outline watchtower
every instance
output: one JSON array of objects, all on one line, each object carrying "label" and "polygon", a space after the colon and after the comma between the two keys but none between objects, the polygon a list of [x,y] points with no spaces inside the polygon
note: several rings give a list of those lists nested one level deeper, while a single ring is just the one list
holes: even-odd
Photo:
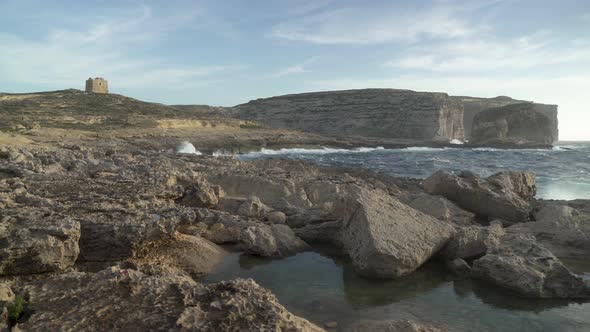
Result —
[{"label": "watchtower", "polygon": [[108,92],[108,81],[101,77],[98,77],[94,78],[88,78],[86,81],[86,85],[85,90],[86,92],[99,93],[103,93],[107,94]]}]

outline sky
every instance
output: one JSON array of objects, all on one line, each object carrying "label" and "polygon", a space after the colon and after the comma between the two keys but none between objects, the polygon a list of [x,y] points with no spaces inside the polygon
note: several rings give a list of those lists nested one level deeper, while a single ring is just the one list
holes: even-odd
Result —
[{"label": "sky", "polygon": [[0,0],[0,92],[29,92],[74,88],[83,89],[85,78],[99,76],[106,77],[112,92],[143,100],[172,104],[202,104],[231,106],[254,99],[289,93],[358,88],[395,88],[484,97],[507,95],[514,98],[559,105],[560,138],[566,140],[590,140],[590,0],[416,0],[412,1],[376,0],[306,0],[162,1],[114,0],[92,1]]}]

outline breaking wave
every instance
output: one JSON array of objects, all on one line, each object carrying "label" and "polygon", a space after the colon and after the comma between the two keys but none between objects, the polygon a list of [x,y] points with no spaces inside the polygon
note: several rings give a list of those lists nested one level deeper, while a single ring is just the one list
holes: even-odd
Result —
[{"label": "breaking wave", "polygon": [[196,149],[192,143],[186,141],[181,143],[176,147],[176,152],[179,153],[189,154],[202,155],[202,153]]},{"label": "breaking wave", "polygon": [[246,156],[261,156],[284,155],[301,154],[312,155],[332,154],[341,153],[364,153],[385,150],[383,147],[379,147],[373,148],[363,147],[355,149],[343,149],[322,147],[314,149],[312,148],[283,148],[275,150],[263,148],[259,151],[247,153]]}]

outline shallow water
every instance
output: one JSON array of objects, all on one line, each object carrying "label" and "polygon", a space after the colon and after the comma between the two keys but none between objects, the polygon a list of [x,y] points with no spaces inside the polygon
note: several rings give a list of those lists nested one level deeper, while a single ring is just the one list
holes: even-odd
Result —
[{"label": "shallow water", "polygon": [[338,149],[293,149],[265,150],[244,154],[237,157],[243,160],[253,160],[265,158],[290,158],[310,161],[321,165],[347,167],[361,167],[395,176],[425,178],[439,170],[458,172],[462,170],[469,170],[484,176],[488,176],[502,170],[529,170],[537,173],[538,189],[538,197],[548,199],[590,199],[590,142],[563,142],[552,150],[536,149],[527,149],[519,150],[483,148],[470,149],[464,148],[426,148],[420,147],[401,149],[375,149],[363,148],[354,150]]},{"label": "shallow water", "polygon": [[379,319],[409,319],[446,327],[453,331],[590,331],[590,303],[578,303],[565,301],[524,299],[487,284],[465,279],[458,279],[449,274],[436,262],[428,263],[410,276],[394,280],[371,280],[359,277],[353,270],[349,260],[325,248],[318,248],[318,252],[307,252],[283,259],[271,259],[239,254],[231,254],[214,273],[206,277],[202,282],[215,282],[239,277],[252,278],[275,294],[281,303],[291,311],[320,325],[328,321],[337,321],[342,329],[356,320]]}]

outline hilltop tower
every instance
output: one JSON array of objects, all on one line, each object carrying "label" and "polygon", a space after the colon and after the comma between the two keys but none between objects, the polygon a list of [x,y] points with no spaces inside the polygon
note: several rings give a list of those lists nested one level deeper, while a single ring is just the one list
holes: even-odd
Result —
[{"label": "hilltop tower", "polygon": [[86,80],[86,84],[85,91],[87,92],[98,93],[102,93],[107,94],[108,92],[108,81],[101,77],[98,77],[94,78],[89,78]]}]

